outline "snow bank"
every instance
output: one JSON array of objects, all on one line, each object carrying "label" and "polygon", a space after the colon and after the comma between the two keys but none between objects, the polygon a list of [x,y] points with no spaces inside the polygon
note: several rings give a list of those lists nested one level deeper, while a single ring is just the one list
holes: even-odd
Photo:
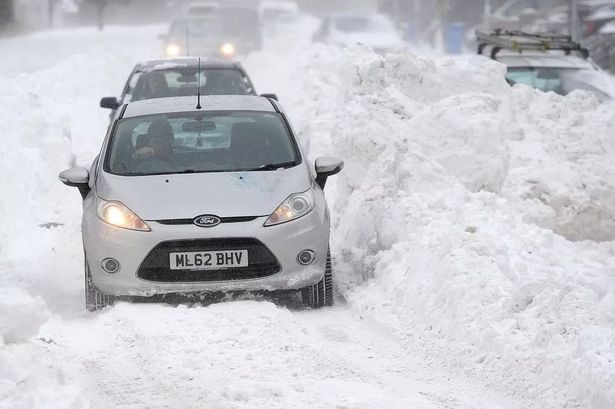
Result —
[{"label": "snow bank", "polygon": [[40,297],[34,298],[23,290],[14,288],[0,288],[0,408],[22,409],[67,408],[86,408],[90,406],[81,397],[79,390],[75,387],[66,385],[59,371],[42,364],[36,348],[28,341],[38,333],[40,326],[49,318],[49,313],[45,304]]},{"label": "snow bank", "polygon": [[[11,73],[0,78],[0,87],[3,91],[0,97],[0,133],[3,139],[0,154],[0,299],[0,408],[89,408],[76,387],[67,385],[58,369],[43,364],[39,343],[54,341],[33,339],[50,314],[46,305],[57,306],[75,302],[82,307],[83,275],[78,224],[81,207],[78,193],[62,185],[57,178],[58,172],[72,165],[89,166],[100,146],[108,121],[108,113],[98,108],[94,95],[99,97],[119,92],[122,84],[117,80],[126,76],[134,62],[133,58],[125,58],[134,51],[123,48],[126,43],[116,42],[117,52],[113,52],[113,47],[101,46],[101,34],[93,30],[80,30],[78,41],[73,32],[44,33],[53,41],[54,48],[41,50],[32,61],[19,61],[15,66],[5,60],[0,65],[0,70]],[[3,47],[18,45],[20,50],[39,45],[39,35],[3,41]],[[57,56],[57,44],[65,41],[71,37],[68,54],[73,53],[75,47],[88,54]],[[46,62],[53,62],[53,66],[22,74],[13,74],[18,69],[46,66]],[[121,39],[126,30],[120,30],[114,35]]]},{"label": "snow bank", "polygon": [[346,171],[328,186],[335,219],[333,250],[337,256],[338,285],[350,303],[394,327],[407,342],[408,352],[418,349],[459,366],[515,394],[526,397],[534,408],[558,408],[579,400],[593,408],[611,409],[615,404],[615,274],[615,205],[615,157],[612,106],[600,105],[590,93],[576,92],[566,98],[521,87],[509,88],[503,79],[504,66],[482,58],[433,60],[407,55],[381,57],[360,46],[342,52],[318,45],[307,54],[294,77],[304,78],[290,111],[303,138],[311,137],[313,155],[336,155],[346,159]]},{"label": "snow bank", "polygon": [[5,343],[11,343],[24,342],[37,333],[39,328],[48,318],[48,312],[42,298],[33,298],[25,290],[14,288],[0,288],[0,335],[3,339]]}]

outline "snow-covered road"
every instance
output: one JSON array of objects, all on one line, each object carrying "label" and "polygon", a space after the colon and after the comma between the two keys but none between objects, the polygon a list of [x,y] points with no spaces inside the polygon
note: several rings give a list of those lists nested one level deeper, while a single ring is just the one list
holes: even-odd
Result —
[{"label": "snow-covered road", "polygon": [[[327,187],[335,225],[333,251],[337,263],[340,300],[334,308],[306,312],[292,302],[242,300],[195,307],[120,303],[95,315],[83,312],[83,273],[79,226],[81,210],[78,194],[58,183],[57,173],[73,163],[87,166],[98,150],[109,118],[97,105],[99,97],[118,93],[134,61],[159,56],[158,27],[110,28],[101,33],[89,28],[0,40],[0,49],[13,58],[0,60],[0,133],[9,136],[0,157],[0,218],[0,408],[286,408],[549,409],[564,408],[611,409],[615,403],[615,351],[615,253],[613,185],[615,142],[604,135],[615,126],[615,119],[584,94],[563,98],[507,87],[498,64],[431,60],[408,56],[382,58],[358,46],[344,52],[306,45],[304,36],[271,40],[265,52],[249,56],[244,62],[260,92],[277,92],[313,156],[329,153],[346,158],[346,172]],[[49,222],[60,224],[49,229],[38,226]]]},{"label": "snow-covered road", "polygon": [[461,377],[427,366],[387,330],[346,306],[341,306],[325,311],[296,311],[267,302],[239,301],[196,308],[121,304],[96,319],[90,317],[66,321],[54,319],[43,328],[39,342],[47,361],[63,369],[68,382],[80,384],[97,407],[106,408],[398,408],[445,409],[512,408],[516,406]]}]

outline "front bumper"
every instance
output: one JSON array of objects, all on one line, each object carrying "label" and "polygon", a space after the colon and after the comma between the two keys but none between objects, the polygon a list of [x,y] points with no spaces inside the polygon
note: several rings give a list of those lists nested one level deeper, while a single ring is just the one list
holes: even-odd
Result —
[{"label": "front bumper", "polygon": [[[317,283],[324,275],[329,236],[329,221],[326,212],[316,208],[311,213],[297,220],[276,226],[262,227],[267,217],[260,217],[246,222],[224,223],[212,228],[202,228],[192,224],[176,225],[167,225],[148,220],[151,232],[134,231],[113,227],[95,216],[83,219],[82,228],[85,249],[94,285],[104,293],[119,296],[149,296],[157,294],[225,291],[296,290]],[[226,240],[241,245],[246,242],[262,243],[279,265],[270,275],[254,274],[247,267],[246,272],[236,271],[226,277],[224,270],[215,270],[215,280],[203,281],[185,281],[190,272],[179,270],[157,271],[167,276],[166,281],[152,281],[144,278],[143,270],[144,262],[153,250],[163,248],[170,251],[194,251],[197,243],[222,242]],[[298,253],[306,249],[314,251],[317,259],[310,266],[303,266],[297,260]],[[109,257],[119,260],[120,270],[110,275],[101,268],[102,260]],[[167,280],[175,272],[179,274],[185,273],[181,282]],[[196,251],[207,251],[212,249],[200,248]],[[183,243],[190,243],[191,247],[183,247]]]}]

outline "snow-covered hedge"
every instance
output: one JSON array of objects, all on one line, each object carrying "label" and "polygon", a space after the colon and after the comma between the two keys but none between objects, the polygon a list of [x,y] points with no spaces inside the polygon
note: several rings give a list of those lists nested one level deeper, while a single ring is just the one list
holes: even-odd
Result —
[{"label": "snow-covered hedge", "polygon": [[536,407],[563,407],[569,399],[581,401],[596,409],[615,407],[615,212],[615,117],[612,105],[601,105],[590,93],[576,92],[565,98],[520,86],[511,89],[504,81],[504,66],[480,57],[461,60],[420,58],[411,54],[381,57],[360,46],[340,52],[320,45],[308,53],[294,78],[303,78],[301,91],[290,105],[302,137],[311,139],[312,155],[336,155],[346,159],[346,171],[328,187],[335,220],[333,248],[337,257],[338,285],[349,302],[391,326],[408,342],[409,352],[416,347],[439,356],[530,401]]}]

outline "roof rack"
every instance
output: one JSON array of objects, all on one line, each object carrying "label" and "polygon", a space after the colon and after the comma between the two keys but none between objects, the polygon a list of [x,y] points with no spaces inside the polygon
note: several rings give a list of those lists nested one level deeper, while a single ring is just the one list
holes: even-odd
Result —
[{"label": "roof rack", "polygon": [[578,43],[573,41],[570,35],[544,34],[533,34],[515,30],[511,31],[497,29],[492,32],[488,33],[477,31],[476,36],[479,44],[478,49],[478,54],[483,54],[484,49],[489,45],[491,48],[490,58],[495,59],[500,50],[504,49],[519,52],[530,50],[544,51],[553,50],[563,50],[567,56],[572,52],[577,52],[586,60],[589,56],[589,51]]}]

